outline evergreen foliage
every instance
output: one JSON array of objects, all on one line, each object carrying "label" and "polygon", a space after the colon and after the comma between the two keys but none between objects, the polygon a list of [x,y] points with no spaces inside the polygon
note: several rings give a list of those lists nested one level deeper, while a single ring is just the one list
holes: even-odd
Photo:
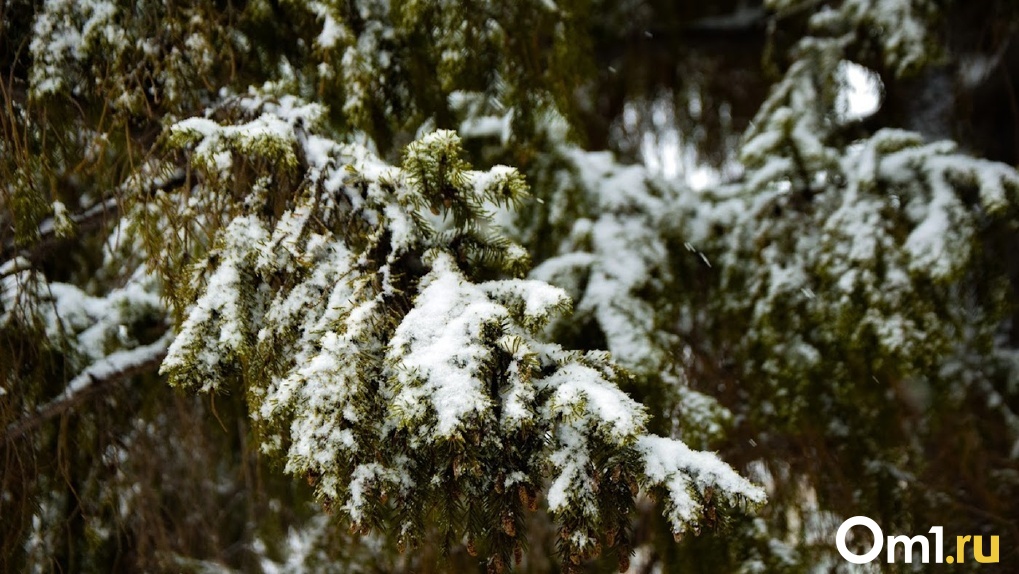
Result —
[{"label": "evergreen foliage", "polygon": [[284,454],[286,472],[308,478],[322,502],[346,515],[355,529],[390,531],[402,546],[416,547],[428,523],[438,525],[445,552],[465,537],[473,551],[487,556],[491,570],[500,571],[513,561],[526,512],[533,511],[541,491],[561,530],[560,548],[567,570],[598,551],[607,530],[615,534],[603,546],[620,545],[620,556],[629,556],[629,517],[639,485],[661,489],[672,528],[679,533],[706,520],[695,498],[713,492],[712,507],[744,499],[762,502],[762,493],[712,456],[692,453],[681,443],[645,434],[645,411],[615,386],[628,376],[601,354],[571,352],[535,337],[552,316],[568,310],[571,302],[563,291],[529,279],[470,280],[488,275],[518,275],[526,269],[527,253],[492,226],[486,207],[510,207],[524,201],[528,191],[519,172],[499,165],[487,172],[471,171],[463,159],[458,136],[448,131],[436,131],[408,145],[400,170],[385,165],[357,145],[342,145],[296,126],[314,126],[314,106],[257,104],[245,98],[238,106],[257,118],[235,126],[221,126],[208,119],[187,119],[171,127],[171,142],[194,149],[189,162],[200,179],[215,183],[192,188],[193,195],[232,194],[237,178],[221,177],[236,156],[277,165],[284,174],[301,155],[305,174],[279,207],[271,205],[265,191],[276,182],[255,181],[242,210],[222,229],[190,290],[200,293],[161,366],[172,384],[215,392],[240,378],[252,415],[263,430],[262,451]]},{"label": "evergreen foliage", "polygon": [[[1014,41],[1019,8],[1001,0],[980,11],[963,2],[915,0],[727,0],[719,3],[585,0],[258,0],[240,1],[9,0],[0,11],[0,461],[0,571],[349,572],[518,571],[850,572],[831,539],[844,517],[870,515],[890,533],[984,534],[1002,537],[1001,568],[1015,564],[1019,491],[1019,366],[1017,226],[1019,139],[999,116],[1019,121],[1007,74],[1019,70]],[[878,111],[857,117],[846,110],[847,71],[855,65],[880,84]],[[706,169],[707,181],[664,169],[674,155]]]}]

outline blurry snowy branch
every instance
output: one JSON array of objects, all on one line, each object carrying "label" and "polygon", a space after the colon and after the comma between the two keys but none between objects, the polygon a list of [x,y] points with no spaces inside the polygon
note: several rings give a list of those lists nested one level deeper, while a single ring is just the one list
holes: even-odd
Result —
[{"label": "blurry snowy branch", "polygon": [[171,336],[165,335],[154,343],[127,350],[117,351],[92,364],[71,380],[61,394],[38,408],[34,413],[8,425],[2,437],[3,441],[16,440],[33,431],[50,420],[63,415],[68,411],[79,407],[83,403],[109,391],[111,387],[122,384],[139,375],[156,372],[165,355]]}]

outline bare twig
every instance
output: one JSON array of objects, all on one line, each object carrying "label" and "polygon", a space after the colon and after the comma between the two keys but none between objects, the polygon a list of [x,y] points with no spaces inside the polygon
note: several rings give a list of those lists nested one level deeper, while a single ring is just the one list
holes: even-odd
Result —
[{"label": "bare twig", "polygon": [[[34,262],[38,261],[67,243],[75,240],[75,237],[64,237],[57,234],[53,218],[49,217],[41,222],[38,229],[38,240],[27,246],[20,249],[13,238],[5,241],[0,252],[0,262],[8,260],[17,255],[21,255]],[[119,216],[123,203],[118,197],[112,197],[88,208],[80,213],[70,216],[70,220],[75,224],[76,236],[98,229],[106,222],[114,219]],[[151,182],[151,186],[143,192],[146,196],[151,196],[158,192],[175,188],[185,183],[185,172],[179,169],[167,178],[158,178]]]}]

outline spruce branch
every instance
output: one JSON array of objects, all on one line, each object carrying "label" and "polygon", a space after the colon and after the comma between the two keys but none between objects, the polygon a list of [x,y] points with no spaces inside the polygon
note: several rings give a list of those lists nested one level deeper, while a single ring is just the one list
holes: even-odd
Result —
[{"label": "spruce branch", "polygon": [[137,376],[156,372],[165,357],[169,341],[173,338],[168,334],[164,334],[161,338],[150,344],[115,352],[89,366],[68,382],[63,393],[36,409],[34,413],[8,425],[2,437],[4,442],[16,440],[34,431],[52,419],[63,415],[82,406],[91,400],[100,398],[113,391],[116,387]]}]

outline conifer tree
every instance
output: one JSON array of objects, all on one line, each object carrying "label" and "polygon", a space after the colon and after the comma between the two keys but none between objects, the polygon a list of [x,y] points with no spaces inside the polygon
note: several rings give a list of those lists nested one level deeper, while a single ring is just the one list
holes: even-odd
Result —
[{"label": "conifer tree", "polygon": [[[1005,85],[1019,63],[1012,45],[1019,11],[1003,0],[980,12],[965,3],[918,0],[786,0],[701,2],[576,0],[363,0],[137,1],[10,0],[0,7],[0,430],[0,571],[382,572],[483,571],[849,572],[831,541],[841,519],[863,513],[896,532],[1016,536],[1019,438],[1016,314],[1017,139],[997,116],[1017,113]],[[855,69],[881,86],[878,111],[859,117],[846,112],[847,76]],[[678,156],[712,175],[698,183],[661,167]],[[1003,543],[1001,565],[1018,556]]]}]

